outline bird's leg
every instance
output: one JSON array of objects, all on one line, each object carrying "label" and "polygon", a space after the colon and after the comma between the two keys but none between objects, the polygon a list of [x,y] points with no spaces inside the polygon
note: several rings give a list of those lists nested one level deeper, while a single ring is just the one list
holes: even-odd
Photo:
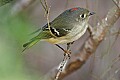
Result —
[{"label": "bird's leg", "polygon": [[71,50],[70,49],[71,44],[73,44],[73,42],[69,43],[67,43],[67,50],[66,50],[60,46],[61,45],[55,44],[55,45],[60,48],[60,49],[64,51],[64,56],[67,54],[70,59]]},{"label": "bird's leg", "polygon": [[65,52],[65,49],[60,46],[61,45],[56,44],[55,45]]},{"label": "bird's leg", "polygon": [[70,49],[71,45],[75,42],[73,41],[74,42],[67,43],[67,50],[68,54],[67,52],[69,58],[70,58],[71,50]]},{"label": "bird's leg", "polygon": [[[60,48],[60,49],[64,51],[64,57],[66,54],[70,54],[71,53],[67,50],[66,50],[59,45],[57,44],[55,44],[56,46]],[[67,44],[67,49],[71,48],[70,47],[70,46],[71,45]]]},{"label": "bird's leg", "polygon": [[67,50],[66,50],[57,44],[55,44],[56,46],[60,48],[60,49],[64,51],[64,57],[62,62],[60,63],[57,74],[56,75],[54,80],[58,80],[59,76],[61,73],[65,68],[68,61],[69,58],[70,60],[70,55],[71,53],[70,48],[71,44],[73,44],[73,42],[71,43],[67,43]]}]

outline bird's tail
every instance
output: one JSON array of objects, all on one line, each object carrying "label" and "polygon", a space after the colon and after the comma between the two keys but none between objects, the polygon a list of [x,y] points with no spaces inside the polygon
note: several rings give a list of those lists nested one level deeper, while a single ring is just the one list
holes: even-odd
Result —
[{"label": "bird's tail", "polygon": [[33,38],[28,42],[24,44],[23,45],[24,48],[22,52],[26,50],[27,49],[28,49],[34,45],[39,41],[42,39],[47,39],[51,37],[50,33],[47,31],[42,31],[44,32],[40,32],[37,36]]},{"label": "bird's tail", "polygon": [[23,45],[24,48],[22,52],[26,50],[27,49],[28,49],[37,43],[40,39],[30,39],[32,40],[24,44]]}]

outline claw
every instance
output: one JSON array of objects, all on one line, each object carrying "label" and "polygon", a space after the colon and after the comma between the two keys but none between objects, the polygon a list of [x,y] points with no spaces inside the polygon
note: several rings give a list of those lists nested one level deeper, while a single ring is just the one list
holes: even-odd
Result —
[{"label": "claw", "polygon": [[69,59],[71,58],[71,51],[65,50],[64,51],[64,56],[68,55]]}]

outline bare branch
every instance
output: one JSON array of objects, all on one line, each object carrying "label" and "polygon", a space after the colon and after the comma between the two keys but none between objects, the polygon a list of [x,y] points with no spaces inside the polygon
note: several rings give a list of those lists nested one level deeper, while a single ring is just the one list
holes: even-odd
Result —
[{"label": "bare branch", "polygon": [[[82,49],[80,49],[80,51],[71,57],[71,61],[69,63],[66,67],[64,72],[60,74],[59,79],[60,80],[67,76],[68,75],[81,68],[83,65],[96,50],[101,42],[102,41],[104,40],[105,36],[108,31],[114,24],[118,19],[120,16],[120,11],[118,7],[114,6],[113,8],[108,11],[108,13],[104,19],[103,18],[101,23],[98,23],[98,25],[96,25],[96,30],[93,30],[91,34],[93,36],[91,36],[87,39],[82,47]],[[53,80],[55,75],[56,75],[56,73],[57,69],[55,68],[49,72],[45,77],[47,80]],[[120,0],[118,6],[120,7]]]}]

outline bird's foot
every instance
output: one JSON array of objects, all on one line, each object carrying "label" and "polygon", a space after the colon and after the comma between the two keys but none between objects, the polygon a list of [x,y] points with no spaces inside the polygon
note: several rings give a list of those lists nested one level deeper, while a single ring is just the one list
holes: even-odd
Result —
[{"label": "bird's foot", "polygon": [[71,50],[64,50],[64,56],[68,55],[69,59],[71,58]]}]

